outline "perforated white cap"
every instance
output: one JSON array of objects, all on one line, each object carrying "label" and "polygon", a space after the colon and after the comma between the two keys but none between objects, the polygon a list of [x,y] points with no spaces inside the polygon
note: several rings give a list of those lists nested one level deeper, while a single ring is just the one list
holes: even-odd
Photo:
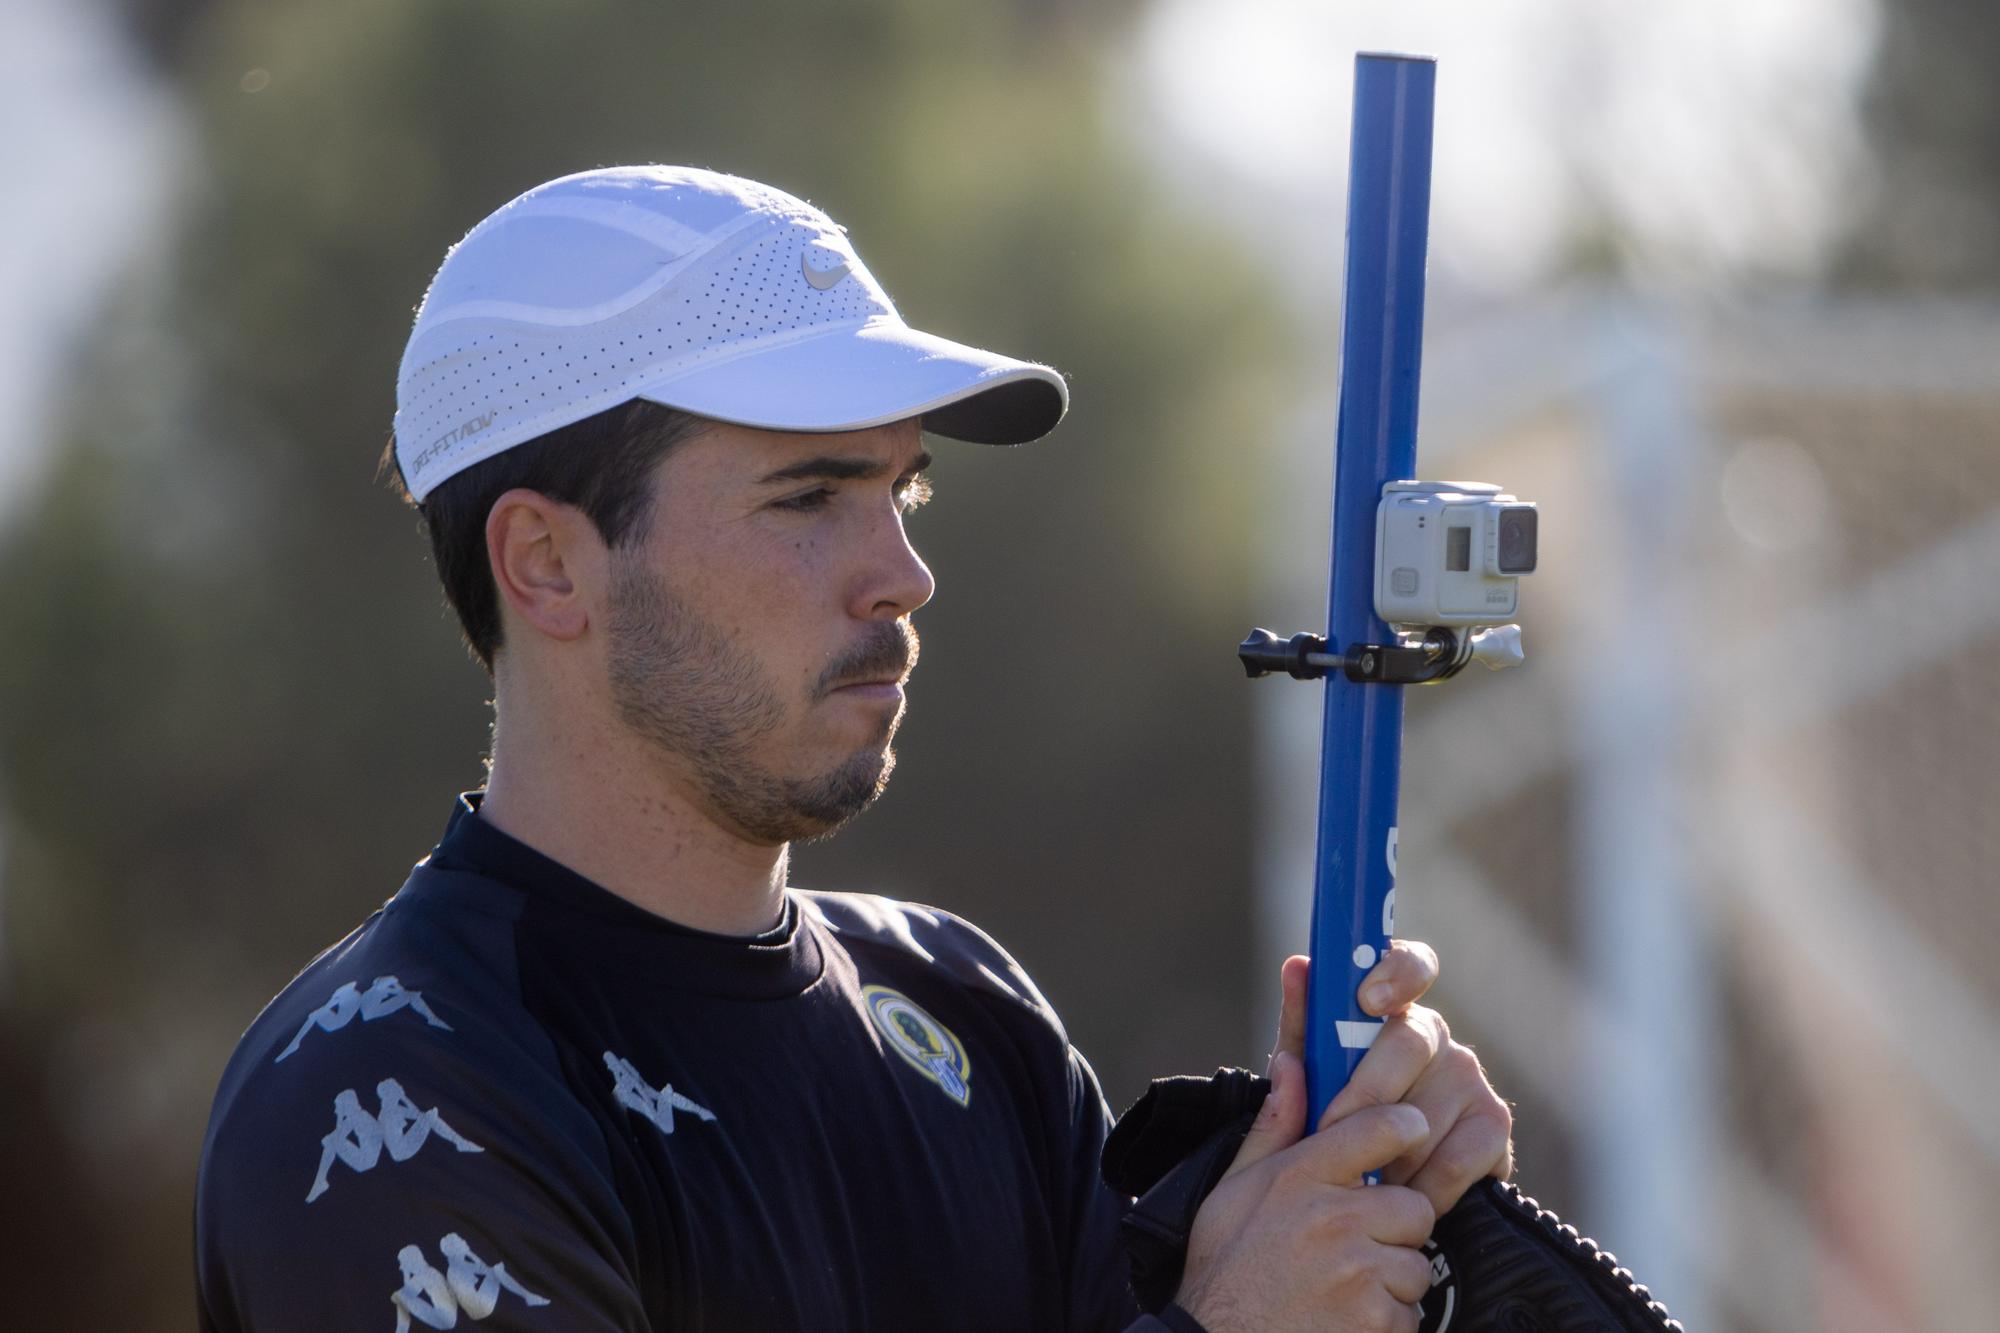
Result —
[{"label": "perforated white cap", "polygon": [[564,177],[524,193],[478,224],[447,254],[419,309],[399,373],[394,439],[406,486],[419,501],[447,477],[512,446],[638,397],[722,421],[781,430],[820,432],[860,429],[918,415],[936,433],[983,443],[1022,443],[1047,433],[1067,410],[1067,388],[1059,372],[910,329],[832,219],[802,200],[753,181],[690,167],[641,166],[601,169]]}]

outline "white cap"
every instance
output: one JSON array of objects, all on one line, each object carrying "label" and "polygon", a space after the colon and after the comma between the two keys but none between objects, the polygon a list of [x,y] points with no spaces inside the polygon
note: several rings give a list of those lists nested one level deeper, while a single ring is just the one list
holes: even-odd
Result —
[{"label": "white cap", "polygon": [[805,201],[753,181],[694,168],[645,166],[600,169],[560,178],[522,194],[478,224],[447,254],[420,307],[399,371],[394,441],[406,486],[419,501],[446,478],[499,452],[632,399],[643,399],[722,421],[777,430],[823,432],[860,429],[920,415],[935,433],[982,443],[1024,443],[1050,431],[1067,408],[1067,388],[1059,372],[910,329],[854,251],[841,228]]}]

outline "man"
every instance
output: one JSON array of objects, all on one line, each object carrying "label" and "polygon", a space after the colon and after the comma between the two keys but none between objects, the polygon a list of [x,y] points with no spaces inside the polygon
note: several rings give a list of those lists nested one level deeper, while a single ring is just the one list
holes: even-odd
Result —
[{"label": "man", "polygon": [[910,330],[826,215],[766,186],[701,170],[636,168],[590,171],[533,189],[477,226],[447,257],[421,307],[400,374],[395,462],[426,519],[446,592],[496,687],[489,784],[459,803],[443,840],[385,909],[310,966],[251,1026],[224,1076],[204,1152],[196,1218],[202,1323],[211,1331],[486,1326],[513,1329],[1411,1329],[1429,1273],[1419,1248],[1438,1212],[1483,1174],[1506,1171],[1508,1118],[1469,1054],[1417,1000],[1436,973],[1422,946],[1395,949],[1371,977],[1370,1009],[1392,1017],[1354,1084],[1309,1137],[1300,1064],[1303,959],[1288,965],[1274,1091],[1230,1172],[1198,1214],[1179,1300],[1157,1317],[1137,1314],[1114,1243],[1118,1200],[1097,1176],[1107,1114],[1096,1081],[1044,999],[1009,956],[972,926],[929,907],[787,887],[787,844],[828,833],[865,807],[887,782],[917,640],[909,621],[934,584],[904,536],[904,512],[925,498],[922,430],[978,442],[1027,442],[1054,427],[1068,401],[1058,373]]}]

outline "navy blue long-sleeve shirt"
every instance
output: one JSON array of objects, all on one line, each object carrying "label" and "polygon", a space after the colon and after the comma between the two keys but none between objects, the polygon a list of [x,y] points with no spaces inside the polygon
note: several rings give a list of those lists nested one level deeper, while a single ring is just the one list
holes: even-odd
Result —
[{"label": "navy blue long-sleeve shirt", "polygon": [[623,900],[487,824],[462,801],[440,846],[378,914],[310,965],[253,1023],[224,1074],[203,1152],[196,1215],[200,1312],[207,1333],[438,1329],[687,1331],[1088,1330],[1194,1328],[1177,1310],[1166,1325],[1135,1312],[1114,1237],[1119,1200],[1097,1176],[1108,1113],[1096,1079],[1025,972],[977,928],[940,911],[874,897],[789,891],[782,923],[759,938],[720,937],[678,926]]}]

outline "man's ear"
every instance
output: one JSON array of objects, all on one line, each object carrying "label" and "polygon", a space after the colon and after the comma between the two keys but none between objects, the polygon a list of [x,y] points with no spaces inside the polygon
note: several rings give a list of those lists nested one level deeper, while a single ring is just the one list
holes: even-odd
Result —
[{"label": "man's ear", "polygon": [[589,626],[594,593],[600,587],[609,554],[593,523],[578,509],[530,489],[517,488],[500,495],[488,513],[485,532],[488,560],[501,604],[529,628],[555,640],[569,641],[580,637]]}]

